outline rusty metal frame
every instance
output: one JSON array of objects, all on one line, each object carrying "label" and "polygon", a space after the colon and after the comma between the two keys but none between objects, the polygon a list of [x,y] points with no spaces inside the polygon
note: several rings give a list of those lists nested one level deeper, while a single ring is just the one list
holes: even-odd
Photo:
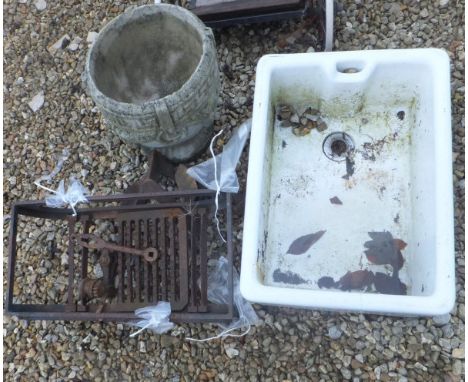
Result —
[{"label": "rusty metal frame", "polygon": [[[6,305],[6,313],[27,319],[119,321],[133,320],[137,318],[133,312],[135,308],[147,306],[149,303],[132,304],[132,312],[123,303],[97,304],[83,304],[74,296],[75,276],[73,247],[68,244],[69,268],[68,296],[66,304],[23,304],[14,303],[14,297],[15,269],[17,261],[17,236],[19,216],[27,216],[65,221],[68,225],[71,236],[75,222],[84,222],[88,219],[117,219],[130,213],[142,213],[154,210],[166,210],[170,208],[186,207],[188,200],[197,200],[197,205],[212,209],[214,202],[215,193],[210,190],[192,190],[188,191],[156,192],[112,195],[114,196],[94,196],[89,198],[90,204],[111,203],[119,202],[119,205],[87,207],[77,209],[78,215],[73,218],[71,209],[59,209],[46,207],[43,201],[22,201],[14,204],[11,211],[11,221],[9,243],[8,278]],[[205,302],[205,306],[198,309],[189,303],[185,308],[171,313],[171,320],[175,322],[204,322],[229,321],[234,317],[233,296],[233,257],[232,234],[232,206],[230,194],[224,194],[221,203],[221,209],[225,210],[227,243],[227,258],[229,266],[228,280],[229,302],[225,305],[218,305]],[[206,266],[207,259],[206,252],[201,261],[201,266]],[[85,275],[85,266],[82,261],[80,275]],[[138,204],[139,201],[155,202],[151,204]],[[81,257],[88,257],[86,248]],[[207,286],[205,278],[202,282],[203,289]]]}]

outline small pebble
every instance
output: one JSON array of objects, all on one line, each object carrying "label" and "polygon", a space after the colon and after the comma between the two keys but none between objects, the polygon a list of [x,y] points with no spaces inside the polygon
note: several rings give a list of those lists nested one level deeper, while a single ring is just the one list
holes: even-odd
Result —
[{"label": "small pebble", "polygon": [[420,12],[420,16],[423,18],[425,18],[429,16],[429,13],[427,9],[425,8]]},{"label": "small pebble", "polygon": [[35,112],[37,111],[43,106],[45,98],[44,97],[44,92],[40,91],[42,92],[37,93],[28,104],[28,105],[33,112]]},{"label": "small pebble", "polygon": [[230,347],[225,347],[225,351],[226,355],[230,358],[233,358],[239,355],[239,351],[237,349]]},{"label": "small pebble", "polygon": [[343,368],[342,367],[341,371],[343,378],[347,380],[351,379],[352,375],[351,371],[349,369]]},{"label": "small pebble", "polygon": [[328,127],[326,123],[323,120],[319,122],[317,126],[317,130],[321,132],[325,131]]},{"label": "small pebble", "polygon": [[443,336],[446,338],[452,338],[454,334],[454,331],[452,325],[448,324],[442,327]]},{"label": "small pebble", "polygon": [[277,111],[278,119],[281,119],[279,120],[284,121],[289,120],[292,114],[292,111],[290,106],[288,105],[280,105],[277,107]]},{"label": "small pebble", "polygon": [[335,326],[333,326],[328,329],[328,334],[331,339],[336,340],[340,338],[342,334],[342,332],[339,327]]},{"label": "small pebble", "polygon": [[97,38],[99,34],[100,33],[91,31],[89,33],[88,31],[87,40],[86,38],[87,43],[91,43],[90,44],[94,43]]},{"label": "small pebble", "polygon": [[299,116],[297,114],[293,114],[290,118],[290,122],[295,123],[293,124],[298,124],[300,121]]},{"label": "small pebble", "polygon": [[53,45],[49,46],[48,50],[51,55],[55,54],[58,50],[63,49],[69,45],[70,41],[70,37],[67,33],[60,38],[60,39],[56,41]]},{"label": "small pebble", "polygon": [[450,322],[450,319],[451,317],[449,313],[446,314],[437,316],[435,316],[432,318],[435,325],[437,326],[441,326],[445,325]]},{"label": "small pebble", "polygon": [[34,4],[37,10],[42,11],[46,9],[47,5],[47,4],[45,0],[35,0]]},{"label": "small pebble", "polygon": [[82,40],[80,37],[75,37],[71,42],[68,48],[71,51],[76,51],[79,47],[79,45]]},{"label": "small pebble", "polygon": [[458,359],[453,362],[452,367],[453,373],[456,375],[460,375],[463,373],[464,367],[463,362]]}]

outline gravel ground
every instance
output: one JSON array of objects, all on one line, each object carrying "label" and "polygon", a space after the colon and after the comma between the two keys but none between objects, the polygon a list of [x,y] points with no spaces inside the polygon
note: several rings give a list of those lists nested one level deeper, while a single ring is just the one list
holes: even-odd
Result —
[{"label": "gravel ground", "polygon": [[[255,306],[263,323],[244,338],[219,340],[203,344],[192,344],[183,340],[184,336],[203,337],[217,333],[210,325],[184,325],[171,335],[160,336],[146,333],[130,340],[131,329],[121,324],[62,322],[28,322],[4,316],[4,376],[6,380],[135,380],[206,381],[273,380],[290,381],[309,380],[458,381],[464,379],[464,191],[464,0],[403,0],[399,2],[346,0],[336,19],[336,50],[391,48],[439,47],[447,50],[452,60],[453,150],[456,219],[457,303],[450,315],[441,317],[414,319],[403,319],[361,314],[340,314]],[[108,130],[82,87],[80,78],[88,46],[87,38],[128,7],[120,1],[87,0],[83,1],[4,0],[4,214],[8,214],[11,203],[16,200],[43,197],[32,182],[53,167],[55,155],[67,146],[73,154],[64,167],[61,176],[75,175],[95,193],[107,194],[120,192],[143,174],[146,168],[146,158],[139,148],[124,144]],[[229,136],[229,130],[251,115],[255,68],[258,59],[265,53],[306,52],[311,48],[318,49],[314,28],[302,20],[226,29],[215,33],[223,83],[220,109],[215,123],[216,129],[226,128],[226,135],[217,142],[219,147]],[[31,243],[39,235],[39,227],[27,226],[21,236],[25,243]],[[243,188],[245,183],[247,155],[244,151],[240,173]],[[66,33],[71,43],[51,47]],[[32,273],[25,276],[25,285],[34,285]],[[241,227],[239,219],[235,225],[235,236],[240,237]],[[6,237],[8,225],[5,221],[3,233]]]}]

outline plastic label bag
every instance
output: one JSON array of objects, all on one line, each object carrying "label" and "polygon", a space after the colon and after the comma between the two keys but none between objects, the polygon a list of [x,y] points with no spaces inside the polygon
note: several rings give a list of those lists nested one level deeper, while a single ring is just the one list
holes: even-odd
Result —
[{"label": "plastic label bag", "polygon": [[[224,304],[228,303],[228,288],[227,284],[228,276],[228,262],[225,257],[221,256],[217,262],[216,268],[209,274],[208,281],[208,301],[218,304]],[[243,298],[240,292],[240,279],[235,267],[233,270],[233,298],[239,314],[239,319],[231,323],[226,329],[234,329],[255,325],[259,320],[257,315],[251,304]]]},{"label": "plastic label bag", "polygon": [[[241,337],[245,335],[249,332],[252,325],[256,325],[259,321],[258,317],[250,303],[243,298],[240,292],[239,281],[239,276],[236,270],[233,268],[233,298],[239,314],[239,318],[226,326],[218,324],[222,330],[219,334],[213,337],[203,339],[185,338],[188,340],[198,342],[205,342],[216,338],[235,337]],[[174,323],[169,321],[171,312],[170,302],[158,302],[157,306],[150,306],[136,310],[135,313],[142,320],[130,324],[142,328],[129,336],[133,337],[146,329],[150,329],[159,334],[165,333],[175,327]],[[227,282],[228,278],[228,263],[226,257],[220,257],[208,277],[208,300],[213,303],[218,304],[227,304],[229,295]],[[240,334],[231,334],[234,330],[246,328],[244,332]]]},{"label": "plastic label bag", "polygon": [[73,178],[70,178],[70,184],[67,190],[65,190],[64,182],[65,181],[61,180],[58,187],[56,191],[50,190],[53,194],[46,197],[45,200],[47,206],[57,208],[63,207],[69,205],[72,209],[74,211],[74,215],[76,215],[76,211],[74,207],[79,203],[86,202],[88,201],[85,195],[88,194],[87,189],[77,180]]},{"label": "plastic label bag", "polygon": [[60,171],[66,159],[68,159],[69,153],[67,149],[64,149],[53,171],[48,175],[41,177],[33,183],[38,187],[50,192],[52,195],[46,196],[45,200],[47,207],[60,208],[69,205],[73,211],[73,216],[76,216],[75,206],[79,203],[84,203],[88,201],[86,195],[89,194],[88,190],[77,180],[71,177],[69,187],[65,189],[64,181],[61,180],[56,191],[42,185],[41,182],[45,181],[50,182]]},{"label": "plastic label bag", "polygon": [[174,328],[175,324],[169,321],[171,310],[170,303],[161,301],[156,306],[150,306],[142,308],[136,310],[135,313],[141,320],[131,324],[141,328],[136,332],[130,335],[130,337],[134,337],[141,332],[146,329],[150,329],[159,334],[164,333]]},{"label": "plastic label bag", "polygon": [[[192,167],[187,170],[187,174],[193,178],[198,182],[207,188],[218,191],[233,193],[237,193],[239,189],[238,179],[236,173],[236,167],[238,163],[251,129],[251,118],[243,123],[234,131],[229,141],[224,147],[222,152],[215,157]],[[217,175],[217,179],[215,179],[215,172]],[[216,165],[214,162],[216,159]]]},{"label": "plastic label bag", "polygon": [[[239,318],[227,326],[218,324],[222,330],[217,336],[204,339],[185,338],[188,340],[199,342],[203,342],[218,338],[231,337],[240,337],[245,335],[249,332],[252,325],[256,325],[259,321],[257,314],[250,303],[241,296],[239,282],[239,276],[236,270],[233,268],[233,296],[234,302],[239,314]],[[213,303],[218,304],[227,304],[229,295],[228,290],[228,262],[226,258],[222,256],[217,260],[215,268],[211,271],[208,277],[208,300]],[[231,332],[243,328],[247,328],[242,334],[232,334]]]}]

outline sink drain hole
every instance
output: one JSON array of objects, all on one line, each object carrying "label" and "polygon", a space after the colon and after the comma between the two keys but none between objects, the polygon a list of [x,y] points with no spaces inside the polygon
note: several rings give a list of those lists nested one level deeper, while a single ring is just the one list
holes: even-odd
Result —
[{"label": "sink drain hole", "polygon": [[338,156],[340,156],[346,152],[347,150],[347,146],[345,141],[341,140],[335,140],[331,145],[331,149],[332,153]]},{"label": "sink drain hole", "polygon": [[343,132],[336,132],[328,135],[325,139],[323,143],[323,151],[326,156],[330,159],[338,162],[343,161],[348,157],[348,153],[354,150],[354,142],[352,138],[347,134]]}]

